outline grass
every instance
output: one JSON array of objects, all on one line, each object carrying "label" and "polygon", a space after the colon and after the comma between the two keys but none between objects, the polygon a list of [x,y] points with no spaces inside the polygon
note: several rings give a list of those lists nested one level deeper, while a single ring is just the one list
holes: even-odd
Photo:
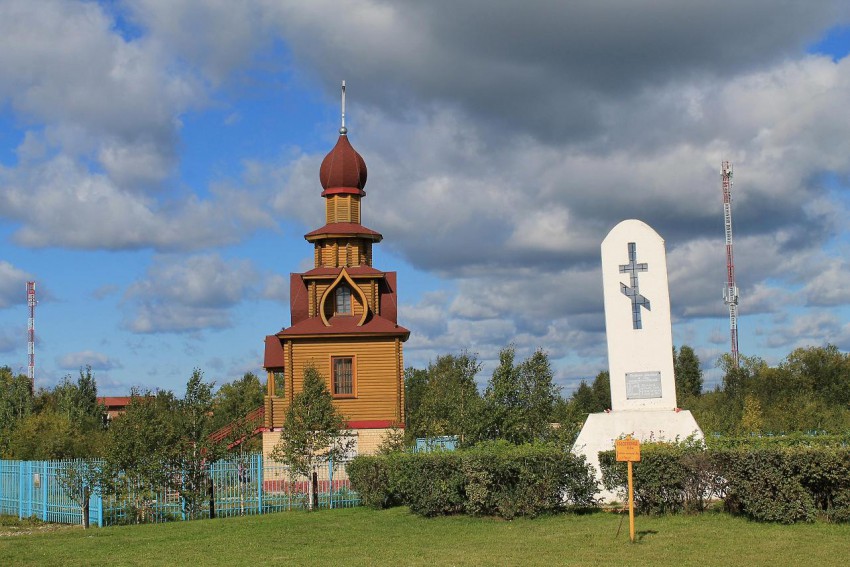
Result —
[{"label": "grass", "polygon": [[587,565],[606,564],[651,565],[844,565],[850,537],[850,526],[820,523],[788,526],[756,523],[715,512],[696,516],[637,517],[637,543],[629,543],[627,516],[616,538],[622,515],[602,512],[506,521],[488,518],[451,517],[426,519],[411,515],[405,507],[381,511],[357,508],[309,513],[287,512],[263,516],[84,530],[70,526],[47,533],[34,532],[0,536],[0,554],[4,565],[206,565],[515,565]]}]

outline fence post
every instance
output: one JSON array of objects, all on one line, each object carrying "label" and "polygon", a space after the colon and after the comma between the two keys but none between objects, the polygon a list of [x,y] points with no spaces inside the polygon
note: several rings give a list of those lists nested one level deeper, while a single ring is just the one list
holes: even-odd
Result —
[{"label": "fence post", "polygon": [[18,503],[18,513],[19,519],[23,519],[23,515],[25,492],[24,484],[25,476],[24,472],[25,462],[23,461],[18,461],[18,471],[19,483],[18,490],[19,494]]},{"label": "fence post", "polygon": [[255,477],[257,480],[257,498],[258,514],[263,514],[263,473],[264,461],[262,453],[255,455],[254,464],[256,467],[256,473]]},{"label": "fence post", "polygon": [[186,521],[187,517],[186,512],[186,503],[184,495],[185,491],[185,467],[181,467],[180,493],[179,497],[180,499],[181,513],[181,517],[182,521]]},{"label": "fence post", "polygon": [[42,476],[41,480],[42,496],[42,521],[47,521],[48,505],[48,468],[50,463],[47,461],[42,461]]},{"label": "fence post", "polygon": [[[100,492],[100,487],[95,491],[93,491],[90,497],[90,511],[94,510],[97,515],[97,523],[98,527],[103,527],[104,522],[103,513],[103,501],[102,496]],[[90,522],[91,524],[91,517]]]},{"label": "fence post", "polygon": [[334,497],[333,474],[333,460],[332,455],[328,461],[329,487],[329,508],[332,509],[334,508],[334,503],[333,499]]}]

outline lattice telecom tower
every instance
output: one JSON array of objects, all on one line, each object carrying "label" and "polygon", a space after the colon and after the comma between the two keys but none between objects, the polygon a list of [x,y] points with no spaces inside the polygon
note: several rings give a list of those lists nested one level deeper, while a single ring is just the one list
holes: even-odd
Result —
[{"label": "lattice telecom tower", "polygon": [[29,281],[27,284],[27,303],[29,311],[28,326],[28,377],[30,381],[31,387],[34,391],[35,381],[35,340],[34,319],[35,307],[37,302],[35,292],[35,282]]},{"label": "lattice telecom tower", "polygon": [[723,198],[727,267],[727,279],[723,294],[725,304],[728,306],[730,319],[731,356],[735,369],[739,364],[737,315],[738,299],[738,290],[735,282],[733,252],[732,220],[731,207],[731,193],[733,170],[731,162],[722,160],[721,173]]}]

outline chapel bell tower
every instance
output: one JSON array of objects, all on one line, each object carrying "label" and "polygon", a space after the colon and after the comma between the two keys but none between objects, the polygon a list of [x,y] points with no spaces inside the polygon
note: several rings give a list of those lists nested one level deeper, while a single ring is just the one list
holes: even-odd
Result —
[{"label": "chapel bell tower", "polygon": [[382,272],[372,266],[372,246],[382,240],[382,234],[361,225],[361,208],[367,176],[366,162],[351,145],[345,125],[345,82],[342,84],[342,123],[336,144],[320,164],[319,179],[325,204],[325,225],[304,235],[313,246],[314,268],[306,272],[290,274],[290,326],[266,337],[264,366],[268,374],[265,414],[264,453],[268,453],[277,441],[287,406],[302,388],[304,366],[313,364],[326,380],[336,407],[347,418],[349,427],[355,435],[359,454],[373,452],[390,429],[404,425],[403,344],[411,332],[397,324],[396,272]]}]

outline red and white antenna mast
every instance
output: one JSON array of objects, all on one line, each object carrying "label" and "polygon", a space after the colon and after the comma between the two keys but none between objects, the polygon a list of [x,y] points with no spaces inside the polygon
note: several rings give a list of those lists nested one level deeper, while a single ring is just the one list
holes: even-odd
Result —
[{"label": "red and white antenna mast", "polygon": [[27,282],[27,303],[29,311],[28,326],[28,376],[33,392],[35,388],[35,340],[34,317],[36,303],[35,286],[34,280]]},{"label": "red and white antenna mast", "polygon": [[738,290],[735,282],[733,252],[732,220],[731,207],[731,193],[733,170],[731,162],[722,160],[721,173],[723,198],[727,267],[727,279],[723,294],[724,302],[728,306],[730,319],[731,357],[735,368],[739,365],[737,315],[738,299]]}]

